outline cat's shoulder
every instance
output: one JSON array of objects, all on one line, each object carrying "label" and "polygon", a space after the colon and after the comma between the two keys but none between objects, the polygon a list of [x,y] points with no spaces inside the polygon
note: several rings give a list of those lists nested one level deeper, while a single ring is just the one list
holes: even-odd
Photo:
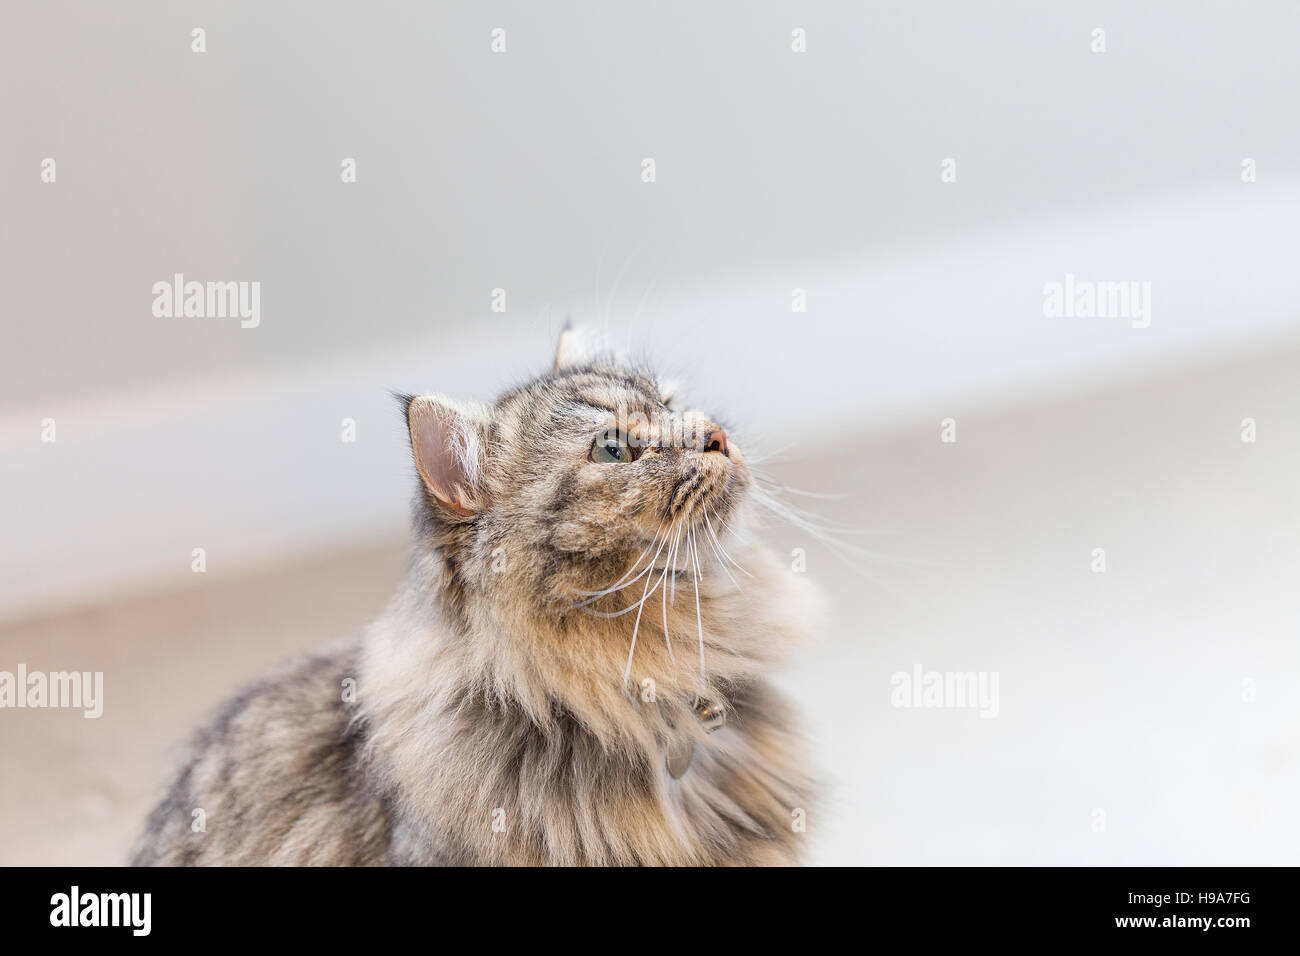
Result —
[{"label": "cat's shoulder", "polygon": [[355,706],[359,642],[347,641],[299,656],[275,668],[224,703],[192,739],[187,762],[151,816],[147,836],[136,854],[136,863],[186,864],[281,863],[364,863],[383,846],[384,815],[381,798],[367,790],[363,771],[365,726]]}]

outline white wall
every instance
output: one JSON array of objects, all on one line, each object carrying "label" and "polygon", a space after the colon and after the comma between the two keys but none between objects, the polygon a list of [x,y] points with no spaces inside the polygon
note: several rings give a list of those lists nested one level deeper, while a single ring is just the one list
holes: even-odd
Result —
[{"label": "white wall", "polygon": [[[769,2],[719,5],[481,4],[453,9],[402,5],[54,4],[24,7],[0,39],[3,202],[0,387],[1,615],[184,579],[195,546],[223,573],[401,527],[410,479],[389,387],[487,396],[543,363],[566,313],[687,374],[700,397],[769,446],[816,447],[819,438],[996,401],[1036,402],[1046,391],[1288,340],[1298,331],[1293,232],[1300,206],[1300,127],[1288,121],[1300,84],[1294,46],[1300,11],[1288,3],[1192,12],[1180,4],[937,6],[924,10],[843,3],[805,9]],[[178,272],[193,278],[262,282],[262,325],[245,331],[232,320],[154,318],[151,285]],[[1152,325],[1044,318],[1042,284],[1065,277],[1152,282]],[[338,441],[341,418],[358,419],[359,443]],[[359,182],[339,182],[342,157],[358,158]],[[490,29],[507,29],[507,54],[490,53]],[[809,312],[790,314],[794,287],[808,289]],[[189,52],[192,27],[207,29],[208,52]],[[792,28],[807,29],[808,53],[790,52]],[[40,182],[40,161],[56,158],[58,183]],[[494,287],[507,289],[508,313],[488,309]],[[658,182],[639,181],[645,156],[657,159]],[[957,159],[957,183],[939,181],[944,157]],[[39,442],[44,418],[58,422],[57,444]],[[1242,158],[1257,161],[1258,182],[1241,183]],[[1096,26],[1107,30],[1107,53],[1089,51]]]}]

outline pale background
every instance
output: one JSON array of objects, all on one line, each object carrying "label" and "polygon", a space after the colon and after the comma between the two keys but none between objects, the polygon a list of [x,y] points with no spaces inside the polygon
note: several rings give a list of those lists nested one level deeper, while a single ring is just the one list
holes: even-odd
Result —
[{"label": "pale background", "polygon": [[[193,724],[245,680],[288,653],[353,632],[376,613],[401,572],[411,471],[389,388],[485,398],[545,364],[565,315],[686,376],[697,399],[736,421],[739,441],[782,453],[771,471],[790,486],[844,497],[803,501],[881,555],[849,564],[795,529],[770,529],[774,547],[807,549],[809,582],[826,596],[828,622],[783,678],[806,712],[809,742],[831,796],[808,820],[813,861],[827,863],[1293,863],[1300,859],[1300,615],[1296,598],[1300,446],[1300,124],[1300,9],[1291,4],[917,4],[753,3],[400,5],[85,3],[23,5],[0,32],[0,529],[0,670],[104,670],[105,716],[0,710],[0,863],[117,863]],[[889,676],[920,663],[925,669],[998,671],[1001,714],[892,709]],[[1042,286],[1065,277],[1152,282],[1153,323],[1044,318]],[[150,286],[178,271],[193,279],[262,282],[262,321],[154,318]],[[342,158],[357,159],[358,183],[340,183]],[[192,548],[207,549],[208,573],[190,573]],[[956,419],[958,442],[940,443],[940,419]],[[207,53],[189,52],[193,27],[207,29]],[[793,288],[807,289],[808,313],[791,314]],[[341,419],[357,420],[357,443],[340,442]],[[640,182],[642,158],[656,159],[658,182]],[[940,182],[940,162],[956,158],[958,182]],[[58,182],[39,181],[43,158],[57,160]],[[57,420],[58,442],[40,442],[42,419]],[[494,27],[506,29],[507,53],[489,52]],[[807,30],[807,53],[790,52],[793,28]],[[507,313],[489,310],[496,287],[507,289]],[[1258,442],[1240,441],[1245,417],[1257,420]],[[1108,572],[1089,570],[1096,547],[1106,548]],[[1096,27],[1106,29],[1106,54],[1089,51]]]}]

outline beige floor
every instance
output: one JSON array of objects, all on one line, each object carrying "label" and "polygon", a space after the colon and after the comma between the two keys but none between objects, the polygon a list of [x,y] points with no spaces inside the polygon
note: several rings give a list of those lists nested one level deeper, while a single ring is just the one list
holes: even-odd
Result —
[{"label": "beige floor", "polygon": [[380,609],[404,566],[404,541],[334,556],[316,563],[207,586],[207,582],[181,593],[150,597],[52,618],[0,627],[0,666],[10,670],[21,660],[32,670],[104,671],[104,716],[86,720],[79,711],[15,710],[0,712],[0,765],[7,769],[0,781],[0,864],[71,864],[112,865],[123,862],[145,812],[175,764],[183,738],[217,703],[261,670],[291,654],[357,630]]},{"label": "beige floor", "polygon": [[[958,443],[940,443],[938,417],[887,433],[844,437],[816,460],[777,468],[783,480],[802,488],[849,493],[845,501],[814,502],[839,525],[892,532],[857,540],[889,556],[844,564],[814,538],[796,530],[773,530],[775,547],[807,549],[809,579],[829,599],[828,629],[794,660],[784,682],[806,711],[811,747],[827,778],[829,799],[808,825],[814,861],[829,863],[1297,863],[1300,854],[1300,608],[1296,583],[1300,575],[1300,346],[1243,361],[1013,409],[956,408]],[[0,625],[0,668],[103,670],[106,710],[98,721],[61,711],[0,711],[0,864],[118,863],[190,727],[242,682],[291,652],[352,632],[378,611],[400,573],[405,543],[389,542],[242,579],[207,578],[183,594],[144,597],[46,619]],[[968,711],[906,710],[890,706],[891,674],[916,667],[998,672],[1001,696],[996,720]],[[1243,416],[1258,420],[1259,440],[1249,446],[1238,439]],[[1106,548],[1107,573],[1091,572],[1092,550]]]}]

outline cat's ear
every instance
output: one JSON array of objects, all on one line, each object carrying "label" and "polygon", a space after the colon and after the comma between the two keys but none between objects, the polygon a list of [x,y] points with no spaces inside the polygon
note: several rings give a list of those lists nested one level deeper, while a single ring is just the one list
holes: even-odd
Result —
[{"label": "cat's ear", "polygon": [[410,439],[417,469],[426,487],[439,502],[458,515],[471,517],[486,505],[483,481],[485,447],[488,437],[487,417],[481,411],[458,404],[439,396],[427,395],[408,398],[406,410]]},{"label": "cat's ear", "polygon": [[585,329],[576,329],[567,320],[557,343],[554,367],[554,371],[561,371],[566,369],[591,363],[599,351],[599,344],[594,333]]},{"label": "cat's ear", "polygon": [[658,383],[661,403],[673,411],[679,410],[679,402],[681,393],[683,389],[683,383],[677,379],[660,379]]}]

